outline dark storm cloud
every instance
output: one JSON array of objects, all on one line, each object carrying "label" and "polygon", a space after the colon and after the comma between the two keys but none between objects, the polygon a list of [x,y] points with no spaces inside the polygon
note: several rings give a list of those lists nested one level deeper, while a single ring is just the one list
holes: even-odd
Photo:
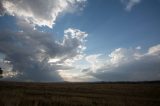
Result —
[{"label": "dark storm cloud", "polygon": [[[45,53],[45,52],[51,52],[48,48],[53,49],[52,52],[52,54],[57,53],[53,50],[56,50],[56,46],[58,46],[53,42],[51,42],[49,35],[35,31],[31,31],[31,33],[17,32],[7,31],[3,31],[5,32],[0,32],[0,52],[6,55],[6,56],[5,60],[10,61],[13,66],[13,71],[18,71],[22,72],[23,76],[23,77],[19,79],[24,79],[40,81],[59,80],[61,79],[57,72],[51,67],[48,63],[47,65],[47,60],[48,56],[42,56],[45,55],[50,55]],[[51,70],[54,70],[54,71],[53,75],[49,77],[50,74],[49,74]],[[45,49],[45,51],[44,53],[40,50]]]},{"label": "dark storm cloud", "polygon": [[[35,30],[35,26],[47,26],[51,28],[53,24],[54,25],[57,18],[61,13],[71,13],[75,12],[79,8],[83,9],[86,1],[87,0],[34,0],[0,0],[0,15],[2,16],[5,14],[9,15],[14,16],[17,21],[17,25],[15,30],[9,28],[5,31],[1,29],[0,32],[0,54],[4,54],[5,58],[1,59],[0,63],[0,67],[10,71],[9,73],[17,72],[19,74],[13,79],[20,80],[46,81],[61,81],[62,79],[57,70],[65,70],[73,68],[72,66],[67,66],[64,60],[73,61],[76,56],[81,55],[85,47],[84,44],[85,40],[84,40],[87,35],[86,33],[76,29],[69,28],[64,32],[64,36],[62,42],[56,41],[51,34]],[[50,62],[50,60],[55,58],[60,60],[56,62]],[[8,77],[5,78],[8,79]],[[5,74],[8,75],[10,74]]]},{"label": "dark storm cloud", "polygon": [[62,58],[61,63],[67,59],[69,59],[73,58],[78,55],[81,54],[81,50],[78,46],[83,46],[83,40],[86,36],[86,34],[76,29],[71,29],[71,28],[66,32],[62,43],[55,40],[54,39],[52,35],[47,33],[38,31],[36,30],[32,30],[28,25],[23,23],[23,26],[26,26],[25,27],[21,27],[23,31],[21,31],[17,32],[8,30],[6,31],[1,31],[0,34],[0,53],[3,53],[5,56],[5,60],[10,62],[10,63],[13,67],[12,71],[18,71],[20,74],[15,78],[18,80],[23,80],[44,81],[61,81],[62,79],[59,75],[57,71],[59,69],[63,70],[71,68],[66,66],[56,64],[56,63],[50,64],[52,63],[48,63],[49,59],[54,57],[58,58]]},{"label": "dark storm cloud", "polygon": [[4,9],[2,3],[0,1],[0,16],[3,16],[4,14]]}]

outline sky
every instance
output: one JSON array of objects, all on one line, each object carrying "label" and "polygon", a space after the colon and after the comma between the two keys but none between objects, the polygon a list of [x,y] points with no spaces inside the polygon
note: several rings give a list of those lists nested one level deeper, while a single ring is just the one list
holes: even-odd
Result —
[{"label": "sky", "polygon": [[145,81],[160,80],[160,5],[160,0],[0,0],[0,66],[3,70],[3,76],[0,80],[22,81],[49,82],[69,81],[74,82],[83,82],[106,81]]}]

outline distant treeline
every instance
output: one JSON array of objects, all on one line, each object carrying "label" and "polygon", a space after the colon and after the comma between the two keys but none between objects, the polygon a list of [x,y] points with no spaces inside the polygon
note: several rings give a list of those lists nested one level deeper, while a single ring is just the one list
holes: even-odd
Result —
[{"label": "distant treeline", "polygon": [[43,85],[48,84],[56,84],[57,83],[57,84],[74,83],[72,84],[77,83],[77,84],[80,83],[79,84],[83,83],[90,84],[160,84],[160,80],[157,80],[153,81],[103,81],[91,82],[70,82],[66,81],[62,82],[28,82],[16,81],[0,81],[0,83],[8,84],[6,83],[13,84],[41,84],[39,85],[43,84],[41,85],[45,84]]},{"label": "distant treeline", "polygon": [[158,80],[154,81],[105,81],[93,82],[89,82],[89,83],[93,83],[100,84],[98,83],[103,84],[103,83],[110,84],[158,84],[159,83],[160,85],[160,81]]}]

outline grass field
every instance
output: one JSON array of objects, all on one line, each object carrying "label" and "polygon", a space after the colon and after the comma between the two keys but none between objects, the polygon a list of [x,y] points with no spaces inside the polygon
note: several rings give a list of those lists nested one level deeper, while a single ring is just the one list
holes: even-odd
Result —
[{"label": "grass field", "polygon": [[160,106],[160,83],[31,83],[9,82],[0,82],[0,106]]}]

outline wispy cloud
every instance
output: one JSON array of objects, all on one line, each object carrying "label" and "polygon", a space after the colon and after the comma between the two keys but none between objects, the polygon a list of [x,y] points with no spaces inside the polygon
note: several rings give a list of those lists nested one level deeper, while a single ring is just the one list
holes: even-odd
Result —
[{"label": "wispy cloud", "polygon": [[125,10],[127,11],[131,11],[133,7],[140,3],[142,0],[121,0],[121,1],[125,6]]}]

